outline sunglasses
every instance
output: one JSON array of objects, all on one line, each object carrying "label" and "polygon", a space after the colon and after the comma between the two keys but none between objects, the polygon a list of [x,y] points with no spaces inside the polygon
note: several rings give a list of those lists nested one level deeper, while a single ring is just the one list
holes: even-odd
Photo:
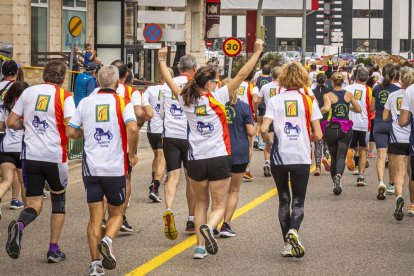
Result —
[{"label": "sunglasses", "polygon": [[214,80],[209,80],[212,82],[217,84],[218,82],[218,80],[216,79],[212,79]]}]

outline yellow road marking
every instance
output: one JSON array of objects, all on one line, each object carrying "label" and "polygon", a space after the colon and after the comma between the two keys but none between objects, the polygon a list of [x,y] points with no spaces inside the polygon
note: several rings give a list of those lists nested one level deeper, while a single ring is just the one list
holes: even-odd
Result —
[{"label": "yellow road marking", "polygon": [[[130,272],[125,275],[128,276],[135,276],[144,275],[152,271],[171,259],[178,255],[189,248],[195,245],[197,241],[196,236],[197,235],[193,235],[180,243],[167,250]],[[237,209],[234,214],[232,220],[234,220],[275,196],[278,193],[275,187],[264,194],[251,201],[245,205]],[[311,165],[310,172],[313,172],[315,169],[315,165]]]}]

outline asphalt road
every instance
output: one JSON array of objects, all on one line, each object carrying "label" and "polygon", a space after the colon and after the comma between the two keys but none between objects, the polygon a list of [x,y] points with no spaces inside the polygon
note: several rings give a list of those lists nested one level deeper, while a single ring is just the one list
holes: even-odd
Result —
[{"label": "asphalt road", "polygon": [[[354,184],[356,177],[347,172],[344,181],[344,190],[342,196],[333,196],[331,189],[331,183],[327,171],[319,177],[310,177],[304,220],[300,234],[306,250],[305,257],[298,259],[281,257],[283,242],[277,216],[278,196],[265,201],[237,218],[231,225],[238,235],[230,239],[219,239],[219,251],[217,255],[207,257],[203,260],[192,260],[194,245],[175,256],[176,249],[168,251],[175,257],[159,266],[154,261],[151,275],[299,275],[412,275],[412,258],[414,251],[414,238],[413,234],[414,219],[406,216],[402,222],[396,222],[393,216],[394,198],[390,196],[384,201],[377,201],[376,196],[376,184],[373,160],[366,174],[368,187],[358,187]],[[45,200],[44,211],[37,220],[25,229],[22,241],[22,251],[19,259],[13,260],[8,257],[4,249],[9,221],[17,217],[19,212],[7,209],[10,195],[2,203],[3,218],[0,222],[0,275],[87,275],[90,260],[86,234],[88,219],[88,210],[80,170],[80,163],[74,162],[71,166],[69,186],[67,196],[67,216],[60,244],[61,249],[67,254],[67,260],[57,264],[46,264],[46,254],[48,247],[49,233],[50,199]],[[182,179],[175,206],[176,222],[181,234],[176,241],[167,240],[163,234],[162,214],[164,210],[164,204],[154,204],[148,198],[148,185],[151,179],[152,152],[146,147],[146,136],[141,134],[140,160],[133,172],[133,193],[131,203],[127,213],[128,219],[135,231],[131,234],[121,234],[113,241],[118,263],[114,271],[106,271],[106,275],[123,275],[134,270],[139,275],[137,268],[190,237],[183,233],[187,217],[184,183]],[[273,179],[262,177],[262,152],[254,152],[252,171],[255,176],[254,182],[243,184],[239,204],[240,208],[274,188]]]}]

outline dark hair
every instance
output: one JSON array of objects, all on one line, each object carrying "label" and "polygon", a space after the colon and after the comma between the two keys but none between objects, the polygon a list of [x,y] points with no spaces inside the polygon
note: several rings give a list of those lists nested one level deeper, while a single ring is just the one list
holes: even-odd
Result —
[{"label": "dark hair", "polygon": [[127,74],[125,82],[126,85],[132,85],[133,83],[133,74],[131,70],[127,70]]},{"label": "dark hair", "polygon": [[317,69],[317,65],[315,64],[311,64],[310,67],[312,70],[316,70]]},{"label": "dark hair", "polygon": [[200,67],[196,72],[193,78],[186,84],[181,93],[184,101],[184,106],[189,106],[196,103],[201,96],[202,91],[208,81],[216,79],[216,71],[210,67]]},{"label": "dark hair", "polygon": [[253,69],[245,79],[245,81],[251,81],[253,78],[255,74],[255,72]]},{"label": "dark hair", "polygon": [[380,68],[378,64],[375,64],[373,67],[373,71],[376,72],[378,72]]},{"label": "dark hair", "polygon": [[2,66],[2,72],[3,76],[7,77],[8,76],[14,76],[16,75],[18,71],[18,67],[17,63],[13,60],[8,60],[4,62]]},{"label": "dark hair", "polygon": [[127,75],[128,68],[126,64],[121,60],[116,60],[112,62],[111,65],[115,65],[118,69],[119,71],[119,77],[120,79],[124,79]]},{"label": "dark hair", "polygon": [[318,73],[316,79],[317,82],[319,86],[320,86],[324,85],[327,79],[327,75],[326,77],[325,73]]},{"label": "dark hair", "polygon": [[130,69],[134,68],[133,67],[133,63],[132,62],[128,62],[127,64],[127,68]]},{"label": "dark hair", "polygon": [[66,64],[61,61],[57,60],[54,60],[47,62],[44,68],[43,75],[43,81],[48,82],[59,85],[63,84],[64,80],[65,80],[66,72],[67,69]]},{"label": "dark hair", "polygon": [[389,84],[394,80],[399,79],[399,72],[400,66],[389,63],[384,66],[382,71],[383,75],[383,80],[381,84],[382,89],[386,89]]},{"label": "dark hair", "polygon": [[267,75],[269,75],[271,73],[272,67],[268,64],[267,64],[263,66],[262,70],[262,74]]},{"label": "dark hair", "polygon": [[24,82],[24,73],[22,67],[19,67],[17,72],[17,76],[16,81],[20,82]]},{"label": "dark hair", "polygon": [[29,85],[25,82],[14,82],[10,87],[6,93],[5,91],[4,99],[4,103],[3,107],[4,111],[6,111],[10,113],[13,108],[16,101],[20,96],[25,89],[29,87]]},{"label": "dark hair", "polygon": [[85,45],[85,49],[92,46],[91,45],[90,43],[86,43]]}]

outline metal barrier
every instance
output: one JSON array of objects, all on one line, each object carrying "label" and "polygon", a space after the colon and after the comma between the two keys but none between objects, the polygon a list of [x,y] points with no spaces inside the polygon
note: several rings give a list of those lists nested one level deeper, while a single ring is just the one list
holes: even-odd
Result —
[{"label": "metal barrier", "polygon": [[78,138],[80,139],[69,139],[67,146],[68,155],[68,159],[71,160],[78,159],[82,159],[83,151],[83,142],[84,142],[83,138]]}]

